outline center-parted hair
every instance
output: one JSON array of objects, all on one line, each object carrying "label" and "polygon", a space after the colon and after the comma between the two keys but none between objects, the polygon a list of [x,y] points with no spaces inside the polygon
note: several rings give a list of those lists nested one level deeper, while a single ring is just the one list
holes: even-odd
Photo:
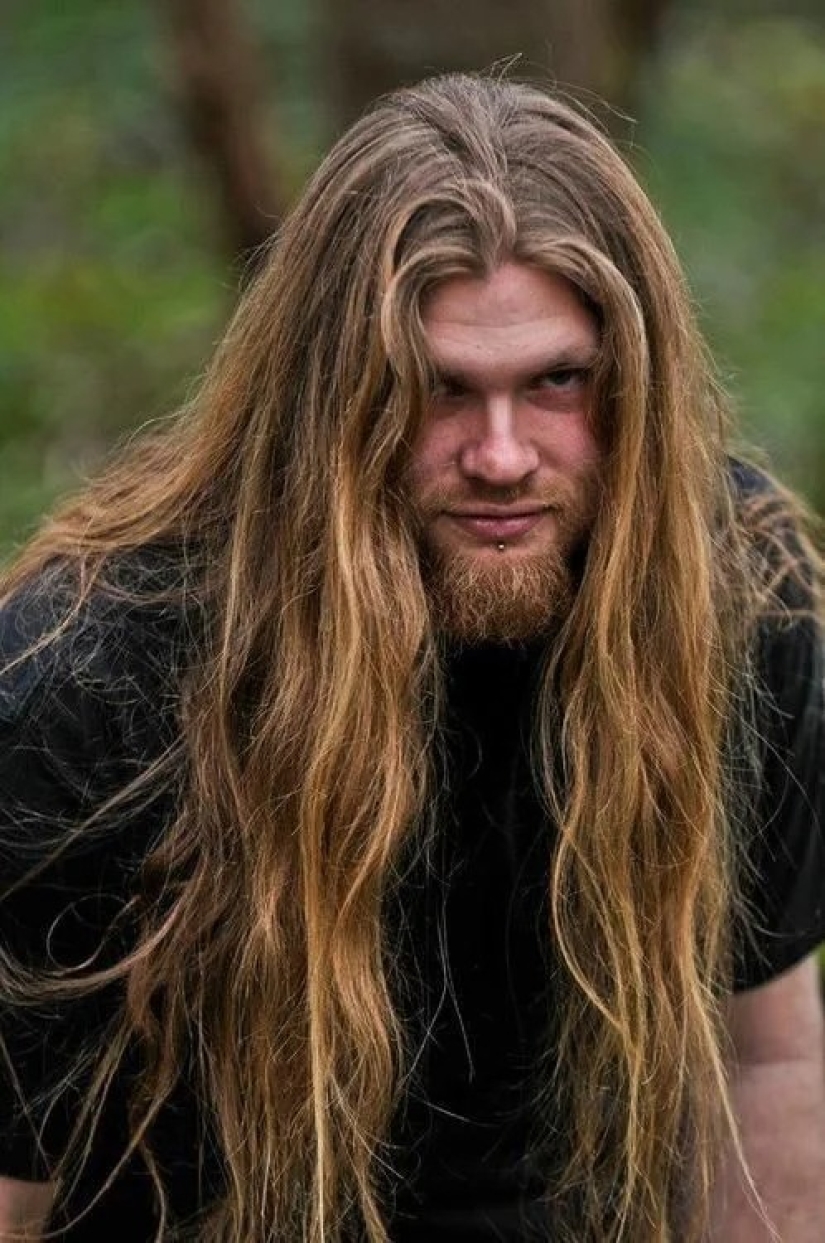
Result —
[{"label": "center-parted hair", "polygon": [[78,609],[101,592],[140,601],[140,581],[125,596],[117,568],[140,548],[171,549],[181,571],[165,597],[202,618],[196,657],[181,677],[179,717],[185,776],[174,819],[144,866],[139,936],[127,955],[106,972],[14,983],[19,992],[81,992],[122,977],[127,1001],[100,1055],[67,1176],[130,1040],[145,1053],[132,1111],[133,1141],[152,1161],[149,1124],[171,1093],[187,1049],[226,1174],[225,1197],[205,1214],[199,1238],[227,1243],[331,1243],[346,1229],[385,1243],[385,1193],[392,1180],[387,1128],[413,1054],[394,1004],[387,908],[404,860],[434,832],[432,773],[442,695],[439,635],[434,635],[405,493],[406,456],[431,383],[421,324],[421,300],[436,283],[514,259],[566,277],[581,291],[602,330],[595,405],[604,457],[603,496],[575,603],[547,654],[545,689],[534,730],[535,777],[559,834],[548,882],[551,937],[560,963],[558,1044],[548,1051],[542,1109],[569,1117],[569,1144],[548,1169],[547,1194],[571,1239],[679,1242],[698,1239],[721,1136],[730,1122],[721,1009],[729,984],[735,806],[726,769],[729,735],[746,702],[748,637],[759,600],[727,473],[723,408],[703,352],[678,264],[657,216],[616,150],[582,113],[540,90],[506,81],[453,76],[387,97],[335,144],[272,244],[189,408],[161,432],[144,438],[46,526],[8,575],[9,592],[58,557],[77,567]]}]

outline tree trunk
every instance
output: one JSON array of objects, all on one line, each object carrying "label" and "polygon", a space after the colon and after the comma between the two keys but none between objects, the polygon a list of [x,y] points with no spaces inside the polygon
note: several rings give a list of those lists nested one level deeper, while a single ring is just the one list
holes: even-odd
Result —
[{"label": "tree trunk", "polygon": [[263,118],[259,87],[259,77],[252,39],[247,31],[236,0],[160,0],[170,34],[175,85],[187,133],[193,147],[216,187],[223,242],[233,260],[245,259],[270,236],[281,215],[284,204],[276,189],[275,176],[263,140]]},{"label": "tree trunk", "polygon": [[[600,111],[600,100],[619,112],[633,107],[640,64],[657,42],[668,0],[476,0],[470,5],[459,7],[449,0],[325,0],[324,25],[332,108],[337,130],[345,127],[376,97],[396,87],[439,72],[484,70],[518,58],[513,68],[514,76],[558,84]],[[623,128],[622,120],[612,112],[602,119],[614,128]]]}]

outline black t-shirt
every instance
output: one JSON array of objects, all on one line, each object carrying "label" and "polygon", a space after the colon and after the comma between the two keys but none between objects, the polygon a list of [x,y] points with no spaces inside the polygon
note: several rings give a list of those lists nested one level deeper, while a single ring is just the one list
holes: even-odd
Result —
[{"label": "black t-shirt", "polygon": [[[419,1052],[411,1086],[392,1130],[398,1169],[390,1228],[392,1243],[553,1238],[541,1206],[541,1180],[531,1158],[531,1100],[553,999],[545,896],[554,832],[534,792],[528,756],[529,727],[541,662],[537,649],[489,646],[452,652],[448,664],[448,711],[444,736],[447,786],[432,855],[408,874],[397,896],[400,967],[421,983],[401,1003]],[[8,667],[0,682],[0,857],[4,885],[23,881],[0,906],[2,947],[25,962],[113,962],[129,942],[129,921],[113,921],[137,886],[141,862],[171,818],[182,764],[177,725],[178,687],[192,643],[192,625],[159,605],[139,609],[97,599],[57,642],[14,664],[60,613],[59,590],[44,582],[25,592],[0,616],[0,658]],[[754,937],[741,945],[735,986],[751,988],[781,973],[825,940],[825,820],[823,664],[822,639],[811,619],[790,617],[763,630],[759,653],[762,778],[755,798],[757,830],[747,848],[753,867]],[[44,1120],[37,1098],[56,1083],[80,1048],[98,1046],[121,1000],[118,984],[70,1004],[48,1004],[22,1015],[2,1007],[2,1031],[22,1095],[42,1130],[40,1157],[8,1072],[0,1072],[0,1172],[20,1178],[44,1178],[65,1141],[82,1085]],[[220,1189],[220,1170],[190,1089],[184,1084],[156,1127],[154,1139],[176,1217],[184,1220]],[[76,1226],[59,1237],[81,1243],[103,1238],[144,1243],[155,1235],[153,1199],[147,1172],[134,1158]],[[125,1147],[127,1085],[135,1067],[126,1060],[69,1211],[86,1206]],[[74,839],[71,828],[154,761],[160,762],[169,779],[134,794],[111,823],[105,817]],[[25,881],[56,839],[65,842],[63,854]]]}]

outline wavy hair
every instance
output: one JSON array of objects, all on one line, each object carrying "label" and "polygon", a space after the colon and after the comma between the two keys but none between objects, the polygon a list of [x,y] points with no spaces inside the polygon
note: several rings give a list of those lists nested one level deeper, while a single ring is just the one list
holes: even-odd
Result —
[{"label": "wavy hair", "polygon": [[542,90],[506,81],[450,75],[386,97],[333,147],[267,252],[189,409],[159,432],[143,438],[45,526],[7,575],[9,593],[59,558],[79,568],[75,609],[100,592],[141,599],[140,583],[123,592],[114,567],[147,546],[171,550],[182,571],[164,597],[204,618],[197,659],[181,679],[179,722],[187,778],[174,817],[144,866],[138,936],[114,966],[64,979],[5,982],[19,991],[81,992],[121,979],[126,999],[96,1070],[74,1146],[78,1152],[131,1040],[145,1055],[132,1106],[132,1144],[145,1150],[163,1203],[163,1178],[153,1163],[149,1126],[173,1091],[187,1049],[225,1170],[225,1195],[201,1220],[198,1238],[223,1243],[329,1243],[355,1228],[373,1243],[387,1243],[383,1196],[389,1162],[386,1135],[411,1056],[392,993],[386,907],[407,858],[426,839],[442,690],[439,637],[433,631],[405,489],[405,462],[431,381],[420,319],[423,296],[455,274],[485,274],[508,257],[565,276],[581,291],[602,327],[596,408],[605,455],[604,489],[579,592],[548,657],[534,740],[534,775],[560,834],[548,883],[562,1017],[545,1078],[549,1109],[566,1109],[571,1139],[547,1183],[562,1228],[577,1240],[698,1241],[722,1138],[732,1130],[722,1010],[730,982],[730,916],[737,905],[734,796],[726,759],[732,724],[746,715],[749,637],[765,598],[728,478],[725,407],[703,350],[679,266],[655,212],[618,153],[584,114]]}]

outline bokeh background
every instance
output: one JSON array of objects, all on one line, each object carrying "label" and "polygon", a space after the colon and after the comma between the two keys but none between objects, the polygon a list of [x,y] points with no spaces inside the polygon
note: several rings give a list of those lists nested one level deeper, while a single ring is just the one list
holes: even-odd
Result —
[{"label": "bokeh background", "polygon": [[780,474],[825,513],[825,3],[811,0],[291,0],[3,0],[0,71],[0,558],[22,540],[54,497],[80,483],[118,440],[185,401],[237,297],[255,247],[271,232],[327,144],[377,93],[437,70],[513,65],[514,74],[561,83],[610,128],[659,206],[686,265],[697,309],[741,416],[743,438],[762,447]]}]

